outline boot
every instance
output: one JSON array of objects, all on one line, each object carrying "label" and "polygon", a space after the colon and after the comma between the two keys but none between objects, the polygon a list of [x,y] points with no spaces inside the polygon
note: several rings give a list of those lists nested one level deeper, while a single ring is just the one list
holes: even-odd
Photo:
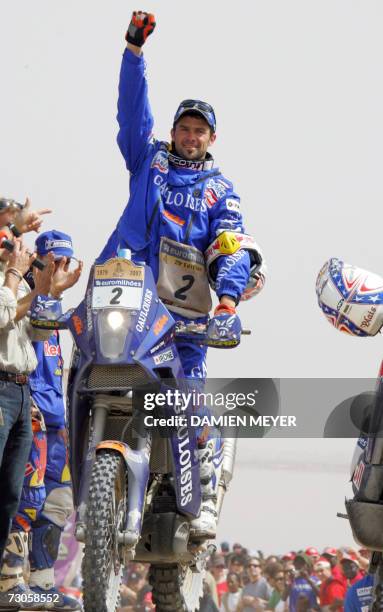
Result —
[{"label": "boot", "polygon": [[51,612],[68,611],[78,611],[82,610],[81,604],[74,598],[61,593],[55,585],[54,568],[54,564],[57,559],[61,533],[62,529],[47,519],[42,518],[35,522],[32,531],[32,544],[30,554],[31,573],[30,574],[30,589],[41,602],[39,610],[50,610]]},{"label": "boot", "polygon": [[213,463],[214,441],[210,439],[205,446],[198,449],[198,455],[200,472],[201,490],[201,495],[202,499],[201,504],[200,516],[192,520],[190,524],[190,534],[192,538],[199,538],[203,539],[210,538],[215,538],[216,534],[218,516],[216,510],[218,478],[217,479]]},{"label": "boot", "polygon": [[23,573],[25,564],[28,557],[28,533],[23,531],[15,531],[10,533],[8,539],[3,558],[3,562],[0,574],[0,610],[37,610],[41,608],[35,603],[33,603],[34,597],[28,586],[25,582]]}]

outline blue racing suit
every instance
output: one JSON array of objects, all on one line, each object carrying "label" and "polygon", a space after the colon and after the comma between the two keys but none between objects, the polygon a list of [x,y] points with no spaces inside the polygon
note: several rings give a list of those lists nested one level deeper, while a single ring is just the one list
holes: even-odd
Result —
[{"label": "blue racing suit", "polygon": [[[239,196],[234,192],[232,183],[215,167],[210,157],[204,162],[185,163],[186,167],[173,163],[169,145],[152,137],[153,119],[149,102],[144,59],[126,49],[123,56],[119,85],[118,116],[119,130],[117,141],[130,173],[130,196],[128,204],[100,256],[98,263],[116,255],[118,248],[129,248],[133,253],[133,260],[146,262],[151,268],[157,283],[160,275],[160,251],[163,239],[169,240],[173,248],[176,243],[189,246],[200,253],[204,267],[203,253],[222,231],[244,231],[239,205]],[[240,250],[233,256],[220,256],[217,261],[216,291],[218,296],[227,295],[238,301],[248,281],[250,268],[250,259],[246,250]],[[186,377],[204,379],[206,375],[206,346],[179,344],[178,349]],[[164,300],[171,310],[176,311],[176,319],[206,321],[208,310],[192,317],[181,308],[173,309],[171,301]],[[181,290],[187,292],[187,284]]]},{"label": "blue racing suit", "polygon": [[30,388],[33,401],[41,413],[45,422],[45,426],[33,420],[33,441],[27,466],[22,494],[18,512],[13,522],[13,530],[32,531],[32,547],[30,557],[32,570],[53,566],[60,539],[60,534],[73,509],[71,494],[71,484],[68,463],[65,422],[65,411],[62,386],[63,366],[59,341],[59,334],[55,330],[48,340],[33,343],[39,365],[30,377]]}]

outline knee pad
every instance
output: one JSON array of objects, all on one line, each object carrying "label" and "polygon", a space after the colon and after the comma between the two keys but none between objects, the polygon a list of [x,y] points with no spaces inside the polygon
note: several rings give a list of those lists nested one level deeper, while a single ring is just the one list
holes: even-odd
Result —
[{"label": "knee pad", "polygon": [[54,564],[57,559],[62,529],[48,520],[41,519],[35,522],[31,535],[32,534],[30,557],[31,570],[40,570],[53,567]]},{"label": "knee pad", "polygon": [[58,487],[51,490],[47,496],[42,511],[42,518],[50,521],[62,528],[63,528],[73,511],[73,500],[71,487],[67,486],[63,487]]}]

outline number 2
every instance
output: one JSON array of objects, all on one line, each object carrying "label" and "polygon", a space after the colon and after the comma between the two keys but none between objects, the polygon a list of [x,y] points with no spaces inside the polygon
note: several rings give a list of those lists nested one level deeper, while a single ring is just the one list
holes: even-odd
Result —
[{"label": "number 2", "polygon": [[118,287],[114,287],[112,291],[112,294],[115,294],[110,301],[110,304],[113,305],[118,305],[120,304],[119,299],[121,296],[123,292],[122,288]]},{"label": "number 2", "polygon": [[174,296],[178,299],[183,300],[183,301],[187,299],[186,293],[193,285],[195,281],[195,278],[191,275],[184,275],[181,279],[188,282],[182,287],[175,291]]}]

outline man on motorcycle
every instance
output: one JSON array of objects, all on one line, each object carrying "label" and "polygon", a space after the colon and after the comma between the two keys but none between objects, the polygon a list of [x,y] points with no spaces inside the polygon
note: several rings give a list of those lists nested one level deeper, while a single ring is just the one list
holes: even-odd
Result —
[{"label": "man on motorcycle", "polygon": [[[32,606],[24,603],[25,609],[82,610],[78,600],[60,593],[55,585],[54,564],[58,556],[61,533],[73,509],[71,482],[68,464],[66,440],[65,413],[62,384],[63,366],[58,331],[54,331],[46,341],[33,342],[38,364],[29,381],[32,400],[32,420],[33,440],[25,473],[24,484],[18,511],[14,519],[4,555],[0,576],[0,604],[13,594],[29,595]],[[83,267],[80,261],[74,270],[69,270],[70,260],[73,256],[72,239],[66,234],[56,230],[41,233],[36,241],[36,249],[39,259],[44,262],[54,255],[55,266],[50,292],[52,298],[61,299],[61,293],[75,284],[79,278]],[[23,568],[28,552],[28,533],[32,535],[29,555],[30,569],[29,589],[24,583]]]},{"label": "man on motorcycle", "polygon": [[[241,325],[235,307],[241,298],[246,299],[259,292],[264,283],[264,271],[260,252],[252,237],[245,234],[240,209],[240,200],[231,183],[217,168],[208,150],[216,138],[216,121],[213,108],[208,103],[198,100],[184,100],[177,109],[171,131],[171,144],[155,140],[152,136],[153,119],[148,99],[142,46],[155,27],[154,15],[142,12],[134,12],[126,35],[127,47],[124,53],[121,67],[117,118],[120,128],[117,140],[130,174],[130,197],[129,202],[98,260],[103,261],[115,255],[120,247],[133,250],[133,261],[144,261],[152,268],[160,297],[177,319],[186,322],[207,322],[207,316],[212,306],[209,287],[209,282],[218,295],[219,303],[209,324],[208,335],[240,341]],[[215,509],[214,472],[212,459],[213,451],[206,431],[199,434],[199,454],[202,489],[201,516],[191,522],[191,533],[198,537],[215,537],[217,514]],[[206,376],[206,347],[179,342],[178,348],[186,378],[203,380]]]}]

